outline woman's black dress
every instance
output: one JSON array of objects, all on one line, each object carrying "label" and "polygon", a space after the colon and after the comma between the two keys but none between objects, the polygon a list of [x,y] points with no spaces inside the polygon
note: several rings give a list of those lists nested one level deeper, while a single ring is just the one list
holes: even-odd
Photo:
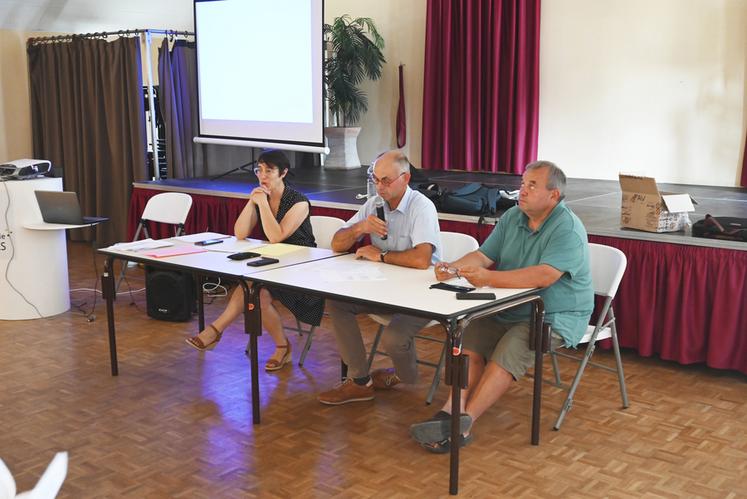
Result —
[{"label": "woman's black dress", "polygon": [[[298,320],[307,324],[318,326],[323,315],[324,299],[307,294],[269,287],[268,289],[274,298],[280,301]],[[300,192],[286,185],[280,201],[276,219],[278,224],[291,208],[299,202],[305,202],[310,204],[308,198]],[[308,214],[306,218],[296,231],[283,241],[284,243],[311,247],[316,247],[315,239]]]}]

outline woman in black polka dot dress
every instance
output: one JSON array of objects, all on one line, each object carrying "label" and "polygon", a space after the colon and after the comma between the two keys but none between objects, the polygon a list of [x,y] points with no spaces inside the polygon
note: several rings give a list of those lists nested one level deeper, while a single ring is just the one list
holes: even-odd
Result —
[{"label": "woman in black polka dot dress", "polygon": [[[303,194],[286,185],[284,179],[289,169],[289,161],[282,152],[273,150],[260,155],[255,169],[260,185],[251,192],[249,200],[236,221],[234,231],[237,239],[244,239],[250,234],[259,220],[266,239],[272,243],[283,242],[290,244],[316,247],[310,220],[310,203]],[[323,312],[324,300],[306,294],[264,287],[259,294],[262,313],[262,325],[275,342],[276,350],[264,366],[267,371],[276,371],[291,362],[291,345],[284,333],[280,316],[272,300],[278,301],[291,311],[298,320],[311,325],[319,325]],[[221,338],[223,330],[242,313],[244,300],[241,286],[232,292],[227,308],[217,319],[198,335],[186,340],[189,345],[201,351],[213,349]]]}]

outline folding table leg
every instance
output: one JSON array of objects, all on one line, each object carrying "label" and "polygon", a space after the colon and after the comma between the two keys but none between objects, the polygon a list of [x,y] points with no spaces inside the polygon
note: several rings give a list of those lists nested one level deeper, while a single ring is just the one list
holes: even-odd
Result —
[{"label": "folding table leg", "polygon": [[102,289],[102,293],[106,302],[108,331],[111,372],[112,376],[118,376],[118,364],[116,348],[115,328],[114,317],[114,305],[115,287],[113,273],[113,257],[107,257],[104,266],[104,271],[101,277]]},{"label": "folding table leg", "polygon": [[259,289],[257,285],[249,286],[244,280],[240,280],[240,284],[244,292],[244,306],[245,332],[250,335],[250,351],[252,404],[253,424],[260,424],[260,416],[259,379],[258,381],[259,369],[257,337],[261,335],[261,310],[259,298]]}]

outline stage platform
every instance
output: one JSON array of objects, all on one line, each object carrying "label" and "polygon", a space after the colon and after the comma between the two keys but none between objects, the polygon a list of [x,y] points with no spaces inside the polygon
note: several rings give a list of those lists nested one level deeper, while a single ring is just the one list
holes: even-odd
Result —
[{"label": "stage platform", "polygon": [[[618,181],[580,179],[570,178],[567,185],[566,202],[581,219],[590,235],[707,247],[724,248],[747,251],[747,243],[696,238],[682,232],[660,234],[620,228],[621,193]],[[307,167],[293,170],[293,175],[289,180],[290,184],[308,196],[313,207],[355,211],[366,200],[356,199],[356,195],[365,193],[366,168],[345,171],[324,169],[319,167]],[[689,216],[693,222],[702,219],[706,214],[747,218],[747,189],[673,184],[659,184],[660,189],[667,192],[688,193],[697,201],[696,211]],[[257,184],[256,176],[247,173],[227,176],[213,181],[207,178],[191,179],[174,179],[133,183],[135,188],[162,191],[174,191],[209,196],[246,199],[251,188]],[[517,175],[444,171],[420,170],[430,181],[438,183],[441,187],[453,190],[467,183],[475,182],[504,187],[509,190],[518,189],[521,177]],[[440,220],[477,223],[479,217],[440,213]],[[492,224],[495,220],[485,219],[485,223]]]},{"label": "stage platform", "polygon": [[[747,374],[747,337],[744,333],[747,322],[747,243],[696,238],[684,232],[659,234],[619,228],[621,196],[618,181],[568,179],[566,202],[585,224],[591,242],[617,247],[627,255],[628,265],[614,302],[621,347],[634,349],[642,356],[655,355],[684,364],[703,363],[715,368],[736,370]],[[187,234],[209,230],[229,234],[256,180],[253,174],[241,174],[218,179],[167,180],[135,183],[130,203],[129,228],[131,238],[147,200],[161,191],[187,192],[193,196],[193,207],[186,224]],[[326,215],[348,219],[364,201],[355,196],[365,192],[365,170],[333,171],[310,167],[295,170],[290,182],[311,199],[312,215]],[[747,217],[747,189],[661,184],[662,191],[689,193],[697,202],[696,211],[690,215],[693,223],[706,215]],[[466,183],[477,182],[513,189],[519,188],[520,177],[515,175],[424,171],[431,182],[436,182],[443,188],[454,189]],[[494,220],[479,221],[478,217],[442,213],[439,217],[441,230],[467,233],[482,243],[492,231]],[[153,237],[169,237],[168,227],[151,227]],[[253,233],[253,237],[262,237],[261,233]]]}]

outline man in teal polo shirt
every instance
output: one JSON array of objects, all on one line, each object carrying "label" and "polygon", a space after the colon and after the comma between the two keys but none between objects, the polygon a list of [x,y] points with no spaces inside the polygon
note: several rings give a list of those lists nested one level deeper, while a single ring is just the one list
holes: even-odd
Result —
[{"label": "man in teal polo shirt", "polygon": [[[486,286],[504,288],[540,288],[546,311],[545,320],[551,324],[554,334],[552,340],[555,345],[575,346],[583,336],[593,308],[593,289],[590,269],[587,233],[581,221],[563,202],[566,177],[556,165],[547,161],[538,161],[528,165],[523,176],[518,206],[507,211],[498,221],[492,233],[479,249],[454,262],[437,264],[435,269],[437,280],[452,278],[454,269],[476,287]],[[534,353],[529,347],[529,328],[530,306],[526,305],[489,318],[473,321],[464,332],[463,341],[464,352],[469,358],[469,384],[462,392],[460,426],[463,432],[461,446],[471,441],[470,427],[484,412],[503,395],[513,381],[523,376],[534,361]],[[449,452],[451,396],[441,409],[431,420],[411,425],[411,436],[431,452]]]}]

